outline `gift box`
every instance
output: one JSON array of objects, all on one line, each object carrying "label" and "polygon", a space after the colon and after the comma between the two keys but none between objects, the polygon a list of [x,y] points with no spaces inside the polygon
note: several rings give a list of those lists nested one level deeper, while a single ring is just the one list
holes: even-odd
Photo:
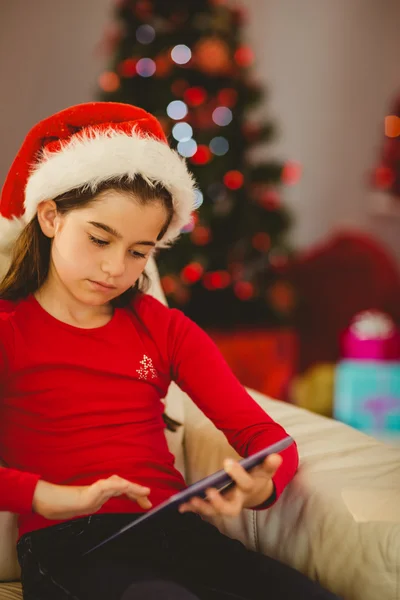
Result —
[{"label": "gift box", "polygon": [[369,311],[358,315],[341,337],[341,359],[337,365],[335,375],[333,417],[353,427],[384,441],[400,443],[400,331],[386,314]]}]

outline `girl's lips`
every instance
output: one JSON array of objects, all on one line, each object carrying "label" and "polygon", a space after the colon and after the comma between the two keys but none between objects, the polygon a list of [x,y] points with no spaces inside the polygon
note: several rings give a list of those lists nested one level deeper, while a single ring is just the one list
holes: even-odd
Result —
[{"label": "girl's lips", "polygon": [[95,288],[106,290],[116,289],[116,287],[109,284],[104,283],[96,281],[90,280],[88,281],[95,286],[97,287]]}]

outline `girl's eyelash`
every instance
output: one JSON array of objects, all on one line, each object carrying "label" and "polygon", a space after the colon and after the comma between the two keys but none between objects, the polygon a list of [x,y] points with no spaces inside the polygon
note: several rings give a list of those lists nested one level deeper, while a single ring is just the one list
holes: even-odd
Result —
[{"label": "girl's eyelash", "polygon": [[[99,239],[89,234],[89,239],[95,244],[101,247],[103,247],[109,244],[109,242],[104,240]],[[142,259],[146,258],[146,255],[136,251],[133,251],[131,254],[132,257],[137,258],[142,258]]]},{"label": "girl's eyelash", "polygon": [[103,246],[108,244],[108,242],[104,240],[101,240],[89,234],[89,238],[92,242],[96,244],[96,245]]}]

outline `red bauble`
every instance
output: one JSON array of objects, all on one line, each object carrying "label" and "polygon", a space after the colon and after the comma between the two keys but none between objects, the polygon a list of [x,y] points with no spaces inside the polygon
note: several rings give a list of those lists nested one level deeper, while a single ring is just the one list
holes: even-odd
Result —
[{"label": "red bauble", "polygon": [[300,180],[301,176],[301,167],[300,163],[296,162],[287,162],[284,166],[282,171],[281,178],[282,182],[287,185],[294,185]]},{"label": "red bauble", "polygon": [[118,69],[118,73],[123,77],[128,78],[133,77],[136,75],[136,71],[137,59],[131,58],[129,58],[124,60],[119,64]]},{"label": "red bauble", "polygon": [[396,115],[390,115],[385,117],[385,135],[390,138],[396,138],[400,136],[400,117]]},{"label": "red bauble", "polygon": [[254,54],[252,50],[249,46],[240,46],[235,52],[234,57],[235,61],[239,66],[243,68],[248,67],[253,63],[254,59]]},{"label": "red bauble", "polygon": [[255,249],[261,252],[266,252],[270,249],[271,245],[271,239],[269,235],[264,232],[260,232],[255,234],[252,238],[252,244]]},{"label": "red bauble", "polygon": [[174,293],[176,291],[177,287],[176,281],[174,277],[166,275],[161,278],[160,282],[164,292],[166,295],[170,295]]},{"label": "red bauble", "polygon": [[390,188],[393,184],[395,180],[395,175],[394,171],[390,168],[385,166],[381,166],[376,169],[374,175],[374,182],[376,187],[383,190]]},{"label": "red bauble", "polygon": [[196,226],[192,233],[190,234],[192,241],[195,245],[203,246],[209,243],[211,239],[211,232],[209,228],[204,226]]},{"label": "red bauble", "polygon": [[184,91],[184,101],[190,106],[194,107],[198,106],[202,104],[206,101],[207,97],[207,93],[205,89],[201,87],[190,87]]},{"label": "red bauble", "polygon": [[280,195],[276,189],[271,188],[269,189],[265,189],[261,191],[258,197],[258,201],[260,205],[268,210],[276,210],[280,205]]},{"label": "red bauble", "polygon": [[120,79],[117,73],[110,71],[106,71],[100,75],[98,80],[99,86],[103,91],[111,93],[117,90],[120,86]]},{"label": "red bauble", "polygon": [[237,91],[232,88],[225,88],[220,90],[217,96],[217,100],[219,105],[228,107],[229,108],[233,107],[237,103],[238,95]]},{"label": "red bauble", "polygon": [[217,271],[211,272],[205,274],[203,278],[203,286],[210,290],[224,289],[229,285],[231,281],[231,277],[227,271]]},{"label": "red bauble", "polygon": [[230,50],[228,44],[219,38],[215,37],[216,38],[203,38],[196,44],[193,55],[195,63],[198,69],[210,75],[220,75],[228,73],[232,65],[231,63]]},{"label": "red bauble", "polygon": [[240,171],[234,170],[230,171],[229,171],[223,176],[223,181],[226,187],[230,189],[234,190],[238,189],[242,187],[244,182],[244,177],[243,175]]},{"label": "red bauble", "polygon": [[190,162],[197,165],[204,165],[208,163],[211,159],[212,158],[212,154],[208,146],[204,145],[199,145],[195,154],[190,158]]},{"label": "red bauble", "polygon": [[250,282],[244,281],[238,281],[234,286],[234,292],[235,294],[239,299],[244,301],[249,300],[254,297],[254,286]]},{"label": "red bauble", "polygon": [[181,276],[183,280],[187,283],[191,284],[195,283],[202,277],[204,270],[203,266],[199,263],[195,262],[192,262],[185,267],[181,272]]},{"label": "red bauble", "polygon": [[186,80],[182,79],[178,79],[173,82],[171,86],[171,89],[173,93],[176,97],[182,97],[186,89],[189,88],[189,84]]},{"label": "red bauble", "polygon": [[275,309],[282,313],[290,313],[294,309],[295,303],[295,297],[293,288],[288,282],[282,281],[278,281],[268,289],[266,298],[268,302],[270,302]]},{"label": "red bauble", "polygon": [[154,60],[156,66],[155,77],[164,77],[168,76],[173,67],[173,62],[167,54],[159,54]]}]

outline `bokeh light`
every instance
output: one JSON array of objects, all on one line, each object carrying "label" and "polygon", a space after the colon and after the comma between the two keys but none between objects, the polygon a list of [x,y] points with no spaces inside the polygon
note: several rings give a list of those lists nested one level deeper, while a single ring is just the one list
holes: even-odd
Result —
[{"label": "bokeh light", "polygon": [[137,62],[136,69],[138,74],[143,77],[150,77],[155,74],[156,69],[156,65],[154,61],[152,59],[148,58],[142,58]]},{"label": "bokeh light", "polygon": [[192,262],[182,269],[181,274],[181,279],[186,283],[192,284],[197,282],[203,274],[204,270],[203,266],[197,262]]},{"label": "bokeh light", "polygon": [[293,185],[299,182],[301,177],[302,171],[300,163],[296,162],[287,162],[284,166],[282,171],[281,178],[282,182],[287,185]]},{"label": "bokeh light", "polygon": [[210,142],[209,146],[212,153],[218,156],[222,156],[226,154],[229,150],[229,143],[227,139],[223,137],[214,137]]},{"label": "bokeh light", "polygon": [[108,92],[113,92],[117,90],[120,86],[120,79],[118,75],[114,72],[110,71],[106,71],[100,75],[98,80],[99,86],[103,91]]},{"label": "bokeh light", "polygon": [[199,165],[204,165],[208,163],[212,157],[211,151],[210,150],[208,146],[204,145],[199,145],[196,152],[192,157],[192,163]]},{"label": "bokeh light", "polygon": [[243,186],[244,181],[244,177],[242,173],[239,171],[235,170],[231,170],[226,173],[223,178],[223,181],[226,187],[230,189],[234,190],[238,189]]},{"label": "bokeh light", "polygon": [[196,153],[197,149],[197,144],[194,139],[191,138],[190,140],[184,141],[179,142],[177,146],[178,153],[182,156],[186,158],[190,158],[191,157]]},{"label": "bokeh light", "polygon": [[181,64],[182,65],[188,63],[191,59],[192,53],[189,47],[183,44],[179,44],[172,49],[171,53],[171,57],[173,61],[177,64]]},{"label": "bokeh light", "polygon": [[200,190],[196,189],[194,193],[195,193],[194,208],[196,210],[203,204],[204,198],[203,194]]},{"label": "bokeh light", "polygon": [[184,118],[188,113],[188,108],[184,101],[176,100],[169,103],[166,111],[169,117],[175,120],[179,120]]},{"label": "bokeh light", "polygon": [[254,296],[254,285],[247,281],[238,281],[234,286],[234,292],[235,294],[239,299],[244,301],[249,300]]},{"label": "bokeh light", "polygon": [[212,114],[212,118],[214,122],[215,123],[220,126],[226,126],[231,123],[233,117],[232,112],[228,107],[226,107],[220,106],[215,109]]},{"label": "bokeh light", "polygon": [[139,26],[136,31],[136,38],[139,43],[145,44],[149,44],[153,42],[155,38],[156,33],[153,27],[147,24],[146,24]]},{"label": "bokeh light", "polygon": [[187,141],[191,138],[193,134],[193,129],[188,123],[182,122],[175,124],[173,128],[172,129],[172,134],[174,138],[178,141],[183,141],[181,142]]}]

